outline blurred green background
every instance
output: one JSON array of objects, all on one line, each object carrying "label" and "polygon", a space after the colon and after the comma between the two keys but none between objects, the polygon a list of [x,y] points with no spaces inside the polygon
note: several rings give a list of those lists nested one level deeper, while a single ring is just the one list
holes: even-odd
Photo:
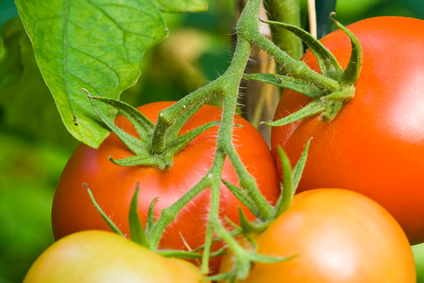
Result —
[{"label": "blurred green background", "polygon": [[[16,9],[12,0],[0,0],[0,25],[5,43],[8,38],[19,37],[19,52],[8,58],[10,64],[20,57],[22,61],[22,74],[17,85],[0,87],[0,283],[21,282],[30,265],[43,250],[53,242],[50,224],[50,210],[55,187],[67,160],[78,145],[62,124],[51,96],[41,77],[34,60],[29,42],[23,31],[20,20],[6,21],[17,17]],[[170,36],[146,54],[143,72],[138,84],[123,94],[122,99],[136,106],[154,101],[165,100],[176,100],[223,73],[231,60],[234,7],[233,0],[210,0],[210,11],[203,13],[174,15],[165,15],[170,32]],[[338,20],[346,24],[368,17],[382,15],[401,15],[424,19],[424,1],[408,0],[339,0],[336,9]],[[424,282],[424,245],[414,247],[419,275],[419,282]],[[303,8],[307,5],[302,1]]]}]

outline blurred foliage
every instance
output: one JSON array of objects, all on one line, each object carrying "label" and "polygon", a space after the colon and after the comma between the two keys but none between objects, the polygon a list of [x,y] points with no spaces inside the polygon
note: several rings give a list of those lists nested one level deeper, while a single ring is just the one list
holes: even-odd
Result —
[{"label": "blurred foliage", "polygon": [[417,268],[417,283],[423,283],[424,281],[424,244],[420,244],[420,245],[413,246],[414,257]]},{"label": "blurred foliage", "polygon": [[[19,21],[14,21],[13,26],[19,37],[17,46],[23,66],[23,72],[17,84],[0,89],[0,226],[3,230],[0,234],[0,283],[11,283],[20,282],[32,262],[53,241],[50,224],[50,208],[55,188],[61,172],[71,154],[78,144],[66,130],[61,121],[50,93],[37,69],[31,47]],[[136,106],[154,101],[167,100],[176,100],[217,77],[225,71],[231,59],[234,7],[234,2],[226,0],[209,1],[210,11],[203,13],[181,14],[165,14],[170,33],[169,37],[154,48],[148,51],[145,57],[145,67],[137,84],[122,94],[122,99]],[[408,0],[339,0],[336,7],[337,19],[346,24],[368,17],[384,15],[400,15],[424,19],[424,1]],[[0,0],[0,27],[8,20],[18,16],[12,0]],[[419,282],[424,282],[424,245],[414,247],[419,273]],[[306,0],[300,1],[305,8]]]}]

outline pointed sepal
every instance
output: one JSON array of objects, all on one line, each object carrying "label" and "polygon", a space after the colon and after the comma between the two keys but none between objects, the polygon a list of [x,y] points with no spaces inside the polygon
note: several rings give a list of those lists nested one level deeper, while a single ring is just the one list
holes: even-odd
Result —
[{"label": "pointed sepal", "polygon": [[293,33],[305,43],[314,54],[317,59],[319,63],[320,68],[323,75],[336,80],[343,71],[341,67],[332,53],[316,38],[306,31],[294,25],[273,21],[261,20],[265,23],[281,27]]},{"label": "pointed sepal", "polygon": [[138,198],[139,188],[139,184],[137,181],[137,186],[133,195],[132,200],[130,205],[129,220],[129,227],[130,239],[135,242],[141,245],[142,246],[150,249],[150,246],[142,226],[141,220],[139,216],[138,207]]}]

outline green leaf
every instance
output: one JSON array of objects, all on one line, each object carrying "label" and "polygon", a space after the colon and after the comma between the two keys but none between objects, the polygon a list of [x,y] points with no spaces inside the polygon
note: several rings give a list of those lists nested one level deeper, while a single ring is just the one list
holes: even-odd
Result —
[{"label": "green leaf", "polygon": [[13,19],[5,23],[1,29],[0,40],[0,88],[8,87],[14,84],[21,76],[23,72],[23,67],[21,62],[21,58],[20,47],[22,36],[22,25],[19,19]]},{"label": "green leaf", "polygon": [[161,10],[161,11],[166,12],[196,12],[207,11],[208,7],[208,1],[206,0],[157,0],[157,4],[158,3]]},{"label": "green leaf", "polygon": [[[19,13],[33,46],[36,59],[44,79],[54,98],[62,119],[68,131],[77,139],[93,147],[98,147],[109,132],[102,124],[96,114],[92,110],[91,104],[82,88],[86,89],[91,95],[118,99],[122,91],[134,85],[140,75],[142,58],[145,51],[165,37],[167,33],[164,22],[155,4],[148,0],[94,0],[86,1],[80,0],[40,1],[16,0]],[[103,111],[113,118],[117,111],[109,106],[103,105]]]},{"label": "green leaf", "polygon": [[35,139],[47,142],[73,152],[79,143],[76,139],[72,138],[63,125],[61,119],[51,95],[42,77],[39,69],[35,61],[34,54],[30,41],[19,19],[13,21],[15,27],[7,30],[12,30],[19,29],[20,37],[19,43],[20,55],[20,63],[23,64],[23,73],[15,83],[4,88],[0,88],[0,132],[6,132],[25,135],[26,139]]}]

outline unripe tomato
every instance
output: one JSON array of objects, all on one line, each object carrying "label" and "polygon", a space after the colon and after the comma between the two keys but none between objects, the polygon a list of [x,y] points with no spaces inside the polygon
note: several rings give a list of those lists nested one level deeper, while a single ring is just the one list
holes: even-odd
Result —
[{"label": "unripe tomato", "polygon": [[198,268],[189,262],[173,258],[165,258],[119,235],[104,231],[83,231],[69,235],[54,243],[46,250],[40,256],[33,264],[26,275],[24,283],[100,283],[161,283],[165,282],[182,283],[201,283],[202,276]]}]

